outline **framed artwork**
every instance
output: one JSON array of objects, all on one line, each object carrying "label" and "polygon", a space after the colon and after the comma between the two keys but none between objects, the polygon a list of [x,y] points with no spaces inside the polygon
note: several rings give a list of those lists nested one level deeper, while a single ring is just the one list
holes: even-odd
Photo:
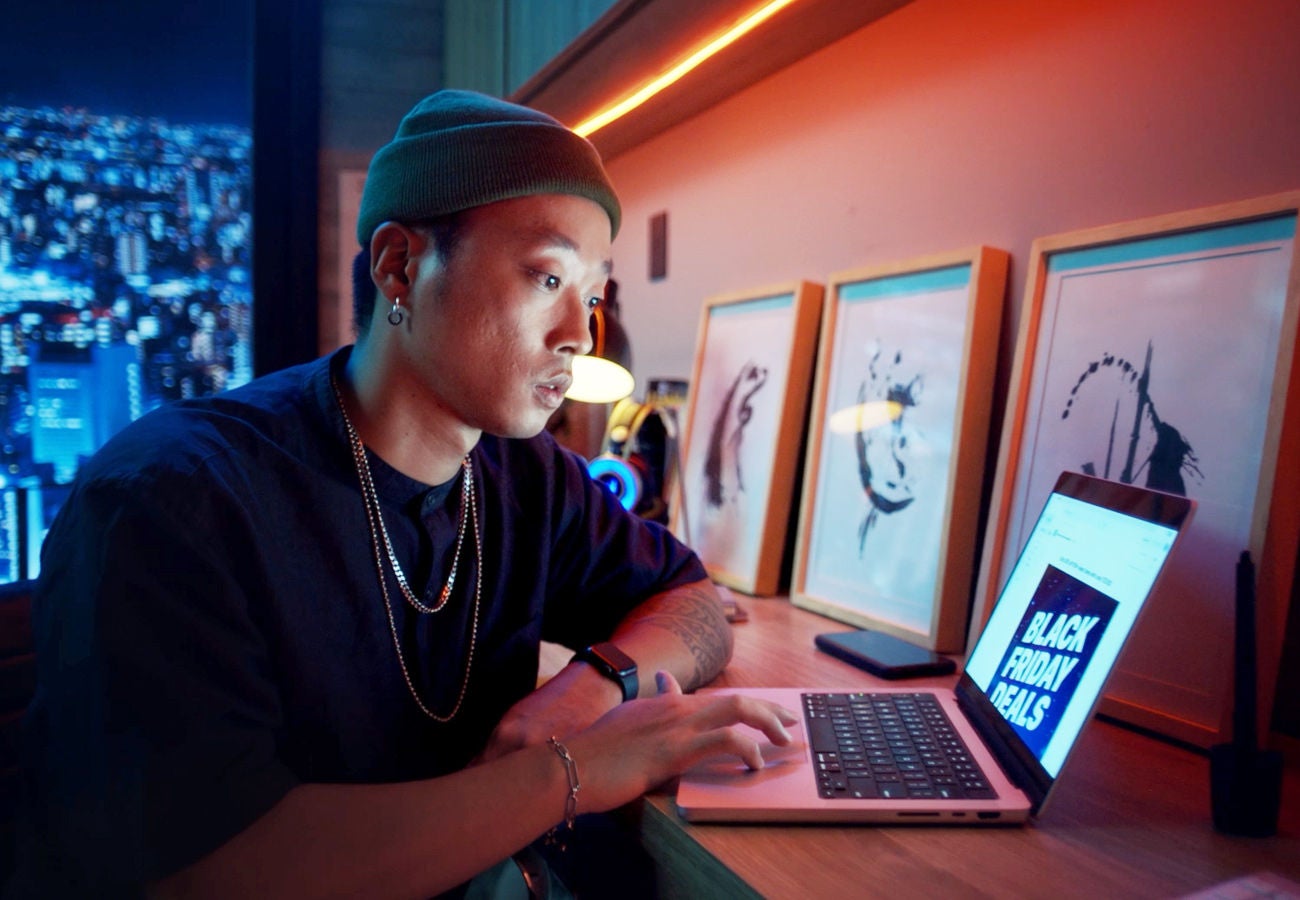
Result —
[{"label": "framed artwork", "polygon": [[[1268,720],[1300,530],[1295,424],[1293,355],[1297,329],[1296,218],[1299,192],[1038,239],[1034,241],[971,629],[981,628],[1052,482],[1065,469],[1191,496],[1199,502],[1196,516],[1109,683],[1101,711],[1186,741],[1206,746],[1223,738],[1229,718],[1236,563],[1249,550],[1258,570],[1260,706]],[[1277,466],[1285,439],[1293,463]]]},{"label": "framed artwork", "polygon": [[333,318],[329,323],[322,322],[322,332],[332,325],[334,332],[334,339],[327,349],[334,349],[354,341],[352,273],[353,262],[358,250],[356,226],[367,171],[363,169],[343,169],[338,175],[339,207],[337,241],[338,248],[337,267],[338,297],[333,317],[324,312],[322,317]]},{"label": "framed artwork", "polygon": [[767,595],[779,592],[805,424],[823,287],[806,281],[711,298],[702,309],[683,431],[680,481],[672,514],[672,530],[698,553],[714,581],[750,594]]},{"label": "framed artwork", "polygon": [[980,500],[1001,314],[1009,257],[1003,250],[976,248],[837,274],[831,278],[826,295],[791,597],[795,604],[852,624],[888,633],[933,650],[956,653],[963,649],[971,583],[975,568]]}]

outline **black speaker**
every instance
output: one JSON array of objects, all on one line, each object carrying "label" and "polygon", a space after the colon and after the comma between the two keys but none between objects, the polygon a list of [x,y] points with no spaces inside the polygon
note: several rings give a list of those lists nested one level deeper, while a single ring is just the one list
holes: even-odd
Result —
[{"label": "black speaker", "polygon": [[1213,823],[1216,830],[1227,834],[1265,838],[1276,833],[1281,797],[1283,760],[1281,752],[1257,748],[1255,572],[1249,551],[1242,551],[1236,568],[1233,735],[1233,742],[1212,746],[1211,751],[1211,799]]}]

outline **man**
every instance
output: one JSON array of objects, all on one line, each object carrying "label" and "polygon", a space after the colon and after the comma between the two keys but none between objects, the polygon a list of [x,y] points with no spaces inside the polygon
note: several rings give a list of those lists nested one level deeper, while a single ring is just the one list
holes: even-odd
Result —
[{"label": "man", "polygon": [[[784,743],[791,714],[773,707],[682,693],[715,677],[730,655],[730,634],[700,563],[663,529],[630,516],[542,428],[569,385],[571,360],[589,348],[588,317],[607,280],[619,205],[593,147],[545,115],[476,94],[444,90],[417,104],[371,164],[357,226],[369,279],[357,296],[361,332],[356,346],[217,397],[164,408],[125,429],[85,466],[44,547],[36,610],[40,687],[29,714],[32,829],[17,887],[45,896],[135,894],[148,887],[165,896],[426,896],[458,887],[579,813],[613,809],[710,754],[729,754],[760,767],[757,743],[733,725],[743,722]],[[534,690],[541,639],[593,650]]]}]

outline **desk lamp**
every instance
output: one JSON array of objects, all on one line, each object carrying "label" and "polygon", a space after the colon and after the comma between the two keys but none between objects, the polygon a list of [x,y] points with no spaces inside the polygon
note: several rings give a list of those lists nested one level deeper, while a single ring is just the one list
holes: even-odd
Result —
[{"label": "desk lamp", "polygon": [[617,284],[612,278],[608,283],[604,299],[590,317],[589,325],[592,337],[592,348],[590,354],[574,358],[572,367],[573,381],[565,396],[565,401],[546,426],[563,445],[587,459],[591,459],[602,452],[602,436],[605,430],[609,404],[623,400],[632,393],[635,383],[631,372],[631,350],[627,335],[618,319]]},{"label": "desk lamp", "polygon": [[567,433],[569,446],[589,459],[588,468],[592,477],[610,491],[626,509],[656,520],[662,519],[666,508],[660,496],[662,480],[654,451],[663,443],[655,440],[657,420],[643,431],[648,418],[657,419],[653,405],[632,399],[635,382],[630,372],[631,350],[627,335],[619,320],[618,282],[610,278],[602,302],[592,314],[590,322],[593,344],[590,354],[573,359],[573,384],[566,393],[566,400],[597,406],[615,404],[603,424],[603,433],[597,446],[578,448],[590,426],[589,406],[582,410],[570,407],[554,430],[562,429]]},{"label": "desk lamp", "polygon": [[625,331],[617,318],[616,283],[611,280],[605,301],[592,313],[590,325],[593,337],[593,349],[588,355],[576,357],[573,362],[573,382],[565,395],[567,399],[590,403],[611,403],[627,398],[633,391],[636,382],[629,370],[631,363],[630,345]]}]

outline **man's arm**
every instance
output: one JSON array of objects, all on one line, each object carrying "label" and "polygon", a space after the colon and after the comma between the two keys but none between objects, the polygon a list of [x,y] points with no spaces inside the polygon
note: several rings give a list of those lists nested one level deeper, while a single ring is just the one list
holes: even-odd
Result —
[{"label": "man's arm", "polygon": [[[708,683],[720,673],[730,659],[733,647],[733,636],[715,586],[706,578],[655,594],[630,611],[615,629],[611,641],[638,664],[640,697],[656,695],[654,676],[657,671],[669,671],[687,692]],[[574,661],[513,707],[500,722],[482,756],[488,760],[518,748],[542,742],[551,736],[577,733],[623,701],[620,687],[588,663]]]},{"label": "man's arm", "polygon": [[[636,661],[642,674],[665,668],[672,673],[685,691],[689,692],[710,682],[721,672],[732,656],[733,636],[716,589],[707,578],[655,595],[631,611],[615,631],[612,641]],[[652,679],[645,677],[640,680],[641,695],[654,694]]]},{"label": "man's arm", "polygon": [[[565,818],[572,783],[555,749],[544,742],[438,779],[392,784],[306,784],[293,789],[270,811],[200,861],[151,887],[153,897],[226,897],[427,896],[451,888],[528,843]],[[597,812],[620,806],[703,759],[727,754],[756,769],[764,762],[757,741],[733,723],[760,730],[775,744],[785,745],[797,716],[757,699],[735,695],[685,696],[669,673],[650,675],[657,697],[621,706],[564,742],[580,781],[577,812]]]}]

